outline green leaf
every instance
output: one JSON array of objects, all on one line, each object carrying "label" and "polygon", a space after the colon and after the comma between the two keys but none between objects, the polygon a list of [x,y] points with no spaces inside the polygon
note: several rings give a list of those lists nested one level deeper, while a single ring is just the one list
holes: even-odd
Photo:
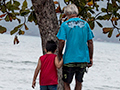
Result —
[{"label": "green leaf", "polygon": [[87,16],[90,17],[91,17],[91,13],[87,12]]},{"label": "green leaf", "polygon": [[22,27],[24,25],[22,24],[19,25],[13,29],[10,33],[12,35],[18,31],[18,29]]},{"label": "green leaf", "polygon": [[17,6],[13,5],[10,7],[11,8],[9,9],[15,11],[13,10],[17,10],[21,9]]},{"label": "green leaf", "polygon": [[91,29],[93,30],[95,26],[95,23],[93,21],[89,21],[91,22],[88,22],[90,26]]},{"label": "green leaf", "polygon": [[4,14],[6,11],[6,10],[5,6],[2,5],[1,8],[1,10]]},{"label": "green leaf", "polygon": [[21,19],[17,18],[16,19],[18,20],[19,24],[21,23]]},{"label": "green leaf", "polygon": [[27,2],[28,1],[24,0],[22,7],[22,10],[25,10],[27,7]]},{"label": "green leaf", "polygon": [[18,28],[15,29],[11,31],[10,32],[11,36],[12,35],[18,31]]},{"label": "green leaf", "polygon": [[8,10],[12,10],[11,9],[12,6],[11,1],[10,1],[6,3],[6,8],[7,6]]},{"label": "green leaf", "polygon": [[108,37],[110,38],[112,36],[113,30],[113,29],[109,31]]},{"label": "green leaf", "polygon": [[15,15],[19,16],[20,14],[18,12],[14,12],[14,16]]},{"label": "green leaf", "polygon": [[23,10],[25,11],[20,11],[20,15],[23,16],[24,16],[30,13],[30,10]]},{"label": "green leaf", "polygon": [[18,7],[19,5],[20,7],[20,2],[16,1],[14,1],[14,5]]},{"label": "green leaf", "polygon": [[18,1],[14,1],[13,5],[10,0],[9,2],[6,3],[6,8],[10,11],[19,10],[19,7],[20,3]]},{"label": "green leaf", "polygon": [[37,18],[35,14],[35,11],[33,11],[33,20],[35,23],[36,26],[37,24]]},{"label": "green leaf", "polygon": [[28,17],[28,21],[31,22],[33,21],[33,12],[31,12],[31,13]]},{"label": "green leaf", "polygon": [[104,18],[101,16],[99,16],[95,19],[103,20]]},{"label": "green leaf", "polygon": [[69,2],[69,0],[64,0],[64,2]]},{"label": "green leaf", "polygon": [[6,32],[7,29],[4,27],[3,28],[0,24],[0,32],[2,35],[5,31]]},{"label": "green leaf", "polygon": [[102,12],[106,12],[106,9],[104,8],[101,9]]},{"label": "green leaf", "polygon": [[29,14],[28,21],[30,22],[34,21],[37,26],[37,19],[34,11],[32,12],[31,12],[30,16]]},{"label": "green leaf", "polygon": [[13,18],[14,21],[16,18],[16,16],[11,17]]},{"label": "green leaf", "polygon": [[111,14],[109,15],[107,14],[103,16],[104,20],[109,20],[111,16]]},{"label": "green leaf", "polygon": [[62,14],[63,16],[62,12],[59,17],[60,18],[62,18]]},{"label": "green leaf", "polygon": [[102,28],[103,27],[102,24],[97,21],[95,22]]},{"label": "green leaf", "polygon": [[64,2],[67,6],[69,4],[70,0],[64,0]]},{"label": "green leaf", "polygon": [[96,4],[98,3],[94,3],[95,7],[96,7],[96,11],[99,11],[99,8],[98,10],[99,6],[99,5]]},{"label": "green leaf", "polygon": [[20,28],[24,25],[22,24],[21,24],[16,27],[14,28]]},{"label": "green leaf", "polygon": [[6,7],[9,7],[11,5],[11,1],[9,1],[6,3]]},{"label": "green leaf", "polygon": [[19,35],[24,35],[25,33],[25,31],[19,30],[18,34],[19,32]]},{"label": "green leaf", "polygon": [[10,21],[9,16],[8,14],[5,18],[6,23],[7,22]]},{"label": "green leaf", "polygon": [[113,9],[112,3],[111,5],[110,3],[106,5],[108,5],[108,10],[110,13]]}]

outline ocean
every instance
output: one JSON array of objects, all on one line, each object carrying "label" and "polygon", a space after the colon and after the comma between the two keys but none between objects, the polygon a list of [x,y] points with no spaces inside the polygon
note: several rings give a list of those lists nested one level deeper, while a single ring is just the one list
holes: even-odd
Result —
[{"label": "ocean", "polygon": [[[42,54],[41,41],[40,37],[30,36],[19,36],[18,38],[20,41],[20,43],[15,45],[13,45],[13,42],[14,36],[12,36],[5,34],[0,34],[0,90],[33,90],[31,86],[34,72],[35,69],[39,58]],[[88,73],[85,73],[84,79],[83,86],[82,90],[120,90],[120,45],[119,43],[115,43],[101,42],[94,41],[94,60],[93,58],[94,63],[92,67],[88,69]],[[34,90],[39,90],[39,82],[38,77],[36,81],[36,86]],[[74,90],[75,81],[73,79],[73,83],[72,81],[71,86],[72,90]]]}]

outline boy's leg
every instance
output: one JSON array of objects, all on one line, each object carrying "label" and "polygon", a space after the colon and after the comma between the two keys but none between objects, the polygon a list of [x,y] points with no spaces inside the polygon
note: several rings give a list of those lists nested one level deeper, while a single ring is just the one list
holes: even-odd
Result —
[{"label": "boy's leg", "polygon": [[40,86],[40,90],[48,90],[47,86]]},{"label": "boy's leg", "polygon": [[57,90],[57,85],[48,85],[48,90]]}]

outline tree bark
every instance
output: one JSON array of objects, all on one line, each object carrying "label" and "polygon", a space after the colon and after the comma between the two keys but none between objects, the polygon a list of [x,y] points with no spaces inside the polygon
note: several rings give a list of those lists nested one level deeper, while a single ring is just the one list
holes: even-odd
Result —
[{"label": "tree bark", "polygon": [[[59,28],[58,23],[57,17],[55,12],[55,8],[53,0],[31,0],[34,8],[37,19],[38,26],[39,28],[42,41],[43,54],[44,53],[46,52],[44,52],[46,41],[49,40],[53,39],[54,41],[58,42],[58,39],[56,37],[57,32]],[[63,90],[62,74],[62,69],[59,69],[58,72],[58,79],[59,77],[58,84],[59,82],[58,86],[58,90]]]}]

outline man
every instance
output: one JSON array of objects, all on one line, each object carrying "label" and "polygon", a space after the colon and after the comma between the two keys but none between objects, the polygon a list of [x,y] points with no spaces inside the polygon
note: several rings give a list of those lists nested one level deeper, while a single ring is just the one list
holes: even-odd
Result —
[{"label": "man", "polygon": [[67,21],[63,22],[58,33],[57,32],[57,37],[59,40],[59,57],[62,58],[62,54],[63,48],[65,44],[65,40],[66,41],[66,45],[65,50],[63,57],[63,78],[65,90],[71,90],[70,88],[70,84],[72,81],[74,73],[75,75],[76,84],[75,86],[75,90],[81,90],[82,86],[83,79],[84,73],[86,70],[87,65],[89,67],[91,67],[93,64],[93,43],[92,39],[94,36],[90,28],[88,23],[85,21],[77,17],[78,13],[78,9],[74,4],[70,4],[72,5],[69,5],[64,8],[64,12],[66,15],[68,19]]}]

